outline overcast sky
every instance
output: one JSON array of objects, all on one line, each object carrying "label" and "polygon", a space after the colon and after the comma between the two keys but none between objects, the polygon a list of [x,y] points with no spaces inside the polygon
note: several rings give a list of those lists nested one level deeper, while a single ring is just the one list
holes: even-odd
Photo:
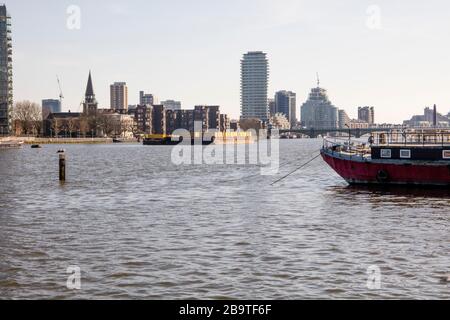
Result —
[{"label": "overcast sky", "polygon": [[[116,81],[126,81],[129,87],[129,104],[137,104],[139,89],[154,94],[161,100],[170,99],[181,100],[184,108],[191,108],[197,104],[220,104],[223,111],[235,117],[239,116],[240,58],[246,51],[261,50],[267,52],[270,63],[270,95],[281,88],[297,92],[299,107],[307,98],[310,89],[316,85],[316,71],[320,74],[322,86],[326,88],[333,103],[355,118],[357,106],[370,105],[376,106],[377,122],[400,122],[414,114],[421,114],[424,107],[436,103],[442,114],[450,111],[450,5],[449,1],[363,0],[323,1],[279,0],[161,0],[95,1],[15,0],[6,2],[13,24],[15,100],[29,99],[38,102],[45,98],[58,98],[59,92],[55,76],[60,75],[65,97],[63,109],[77,111],[83,98],[89,69],[92,69],[94,88],[101,107],[109,107],[109,85]],[[70,5],[77,5],[81,11],[81,28],[77,29],[76,19],[66,11]]]}]

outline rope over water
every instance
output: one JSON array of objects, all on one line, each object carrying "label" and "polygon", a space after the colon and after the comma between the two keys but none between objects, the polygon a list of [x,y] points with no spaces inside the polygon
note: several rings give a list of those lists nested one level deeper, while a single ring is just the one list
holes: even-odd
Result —
[{"label": "rope over water", "polygon": [[[222,181],[223,183],[234,182],[238,181],[245,180],[261,176],[261,175],[262,174],[259,173],[251,175],[235,179],[230,180]],[[305,164],[295,170],[295,171],[271,184],[272,186],[276,183],[277,183],[291,175],[304,167],[320,156],[320,154],[319,154]],[[280,164],[280,168],[282,168],[300,160],[301,159],[296,159],[294,160],[290,160]],[[311,156],[315,154],[317,153],[315,152],[320,152],[321,148],[320,150],[314,151],[311,155]],[[259,165],[258,165],[257,167],[263,167]]]},{"label": "rope over water", "polygon": [[293,171],[281,178],[272,183],[271,186],[273,186],[278,183],[287,178],[298,171],[302,169],[308,165],[321,156],[321,154],[319,154],[307,162],[305,163],[301,166],[297,168]]}]

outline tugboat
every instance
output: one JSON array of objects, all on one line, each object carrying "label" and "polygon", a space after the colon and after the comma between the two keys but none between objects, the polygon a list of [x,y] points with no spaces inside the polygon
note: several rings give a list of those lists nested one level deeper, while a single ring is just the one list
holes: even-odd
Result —
[{"label": "tugboat", "polygon": [[373,134],[366,143],[355,141],[350,138],[340,141],[336,138],[325,138],[321,154],[325,162],[350,184],[407,185],[440,186],[450,186],[450,129],[411,129],[407,130],[394,130]]}]

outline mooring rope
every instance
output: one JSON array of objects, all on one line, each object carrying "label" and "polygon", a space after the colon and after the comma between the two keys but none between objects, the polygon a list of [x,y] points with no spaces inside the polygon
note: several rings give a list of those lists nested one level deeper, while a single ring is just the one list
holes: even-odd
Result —
[{"label": "mooring rope", "polygon": [[[258,174],[255,174],[235,179],[223,181],[221,181],[226,183],[229,182],[236,182],[236,181],[249,179],[261,176],[261,173],[256,173]],[[300,160],[302,159],[298,158],[294,160],[292,160],[286,161],[278,166],[281,168],[283,168],[287,166]],[[310,154],[310,156],[315,155],[316,153],[321,151],[321,149],[317,150]],[[320,154],[316,156],[315,157],[315,158],[309,161],[308,164],[310,163],[318,157],[320,156]],[[259,165],[256,167],[260,168],[264,166]],[[287,176],[280,179],[280,181],[286,178]],[[299,170],[301,169],[296,169],[295,172]],[[293,171],[292,173],[288,175],[288,176],[294,173]]]},{"label": "mooring rope", "polygon": [[272,183],[271,186],[273,186],[278,183],[287,178],[298,171],[302,169],[308,165],[321,156],[321,154],[320,154],[316,156],[293,171],[281,178]]}]

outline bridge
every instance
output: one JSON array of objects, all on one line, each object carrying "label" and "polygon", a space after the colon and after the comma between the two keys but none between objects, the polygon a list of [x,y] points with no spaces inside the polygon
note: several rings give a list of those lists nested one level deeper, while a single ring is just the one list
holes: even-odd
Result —
[{"label": "bridge", "polygon": [[289,129],[279,130],[279,135],[292,133],[293,134],[300,134],[308,136],[311,138],[316,138],[319,136],[326,136],[333,133],[339,133],[343,135],[350,135],[357,138],[361,138],[362,136],[376,132],[388,132],[392,129],[378,128],[356,129],[338,129],[340,128],[320,129],[311,128],[309,129]]}]

